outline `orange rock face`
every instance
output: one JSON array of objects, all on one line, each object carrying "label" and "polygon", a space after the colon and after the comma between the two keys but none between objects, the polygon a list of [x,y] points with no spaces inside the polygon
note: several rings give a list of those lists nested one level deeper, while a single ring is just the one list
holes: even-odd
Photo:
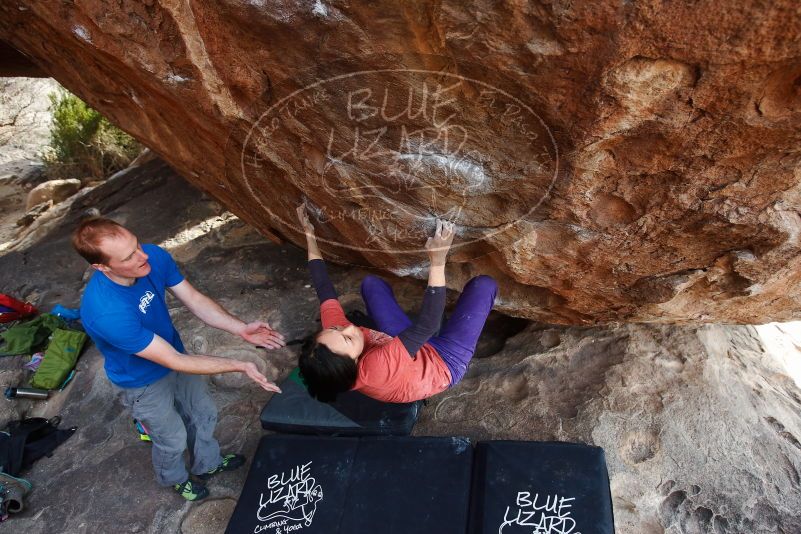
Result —
[{"label": "orange rock face", "polygon": [[347,3],[324,0],[283,2],[172,0],[112,3],[99,0],[53,1],[14,0],[0,4],[0,38],[24,53],[49,74],[151,148],[193,182],[265,234],[303,242],[292,217],[295,205],[305,202],[313,214],[327,254],[338,261],[379,267],[398,274],[421,275],[427,266],[420,248],[438,216],[457,222],[459,244],[453,253],[448,282],[457,289],[472,275],[489,272],[501,281],[500,310],[541,321],[576,324],[624,321],[697,322],[762,322],[800,318],[801,218],[801,13],[795,1],[739,2],[722,10],[720,3],[609,2],[496,3],[444,1]]}]

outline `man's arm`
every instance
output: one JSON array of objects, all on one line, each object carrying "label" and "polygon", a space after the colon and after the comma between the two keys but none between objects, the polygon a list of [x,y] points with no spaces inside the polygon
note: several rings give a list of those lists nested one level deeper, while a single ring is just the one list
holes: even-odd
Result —
[{"label": "man's arm", "polygon": [[245,323],[230,313],[215,301],[194,288],[186,279],[178,284],[169,288],[174,295],[196,316],[208,325],[241,337],[247,341],[259,346],[272,349],[279,348],[285,345],[284,337],[273,329],[265,322],[257,321],[250,323]]},{"label": "man's arm", "polygon": [[254,363],[239,360],[203,355],[185,355],[178,352],[161,337],[156,334],[150,344],[136,355],[175,371],[192,374],[210,375],[231,372],[242,372],[266,390],[281,393],[280,388],[266,378],[258,369]]}]

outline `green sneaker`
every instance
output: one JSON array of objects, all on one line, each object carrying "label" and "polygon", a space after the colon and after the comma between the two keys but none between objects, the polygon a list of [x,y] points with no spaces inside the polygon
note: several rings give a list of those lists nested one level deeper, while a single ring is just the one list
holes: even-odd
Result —
[{"label": "green sneaker", "polygon": [[198,483],[194,483],[188,479],[183,483],[174,485],[175,491],[188,501],[198,501],[203,499],[209,495],[208,489],[204,486]]},{"label": "green sneaker", "polygon": [[218,466],[207,472],[196,476],[203,480],[207,480],[213,476],[224,471],[230,471],[238,468],[245,464],[245,460],[244,456],[237,454],[230,454],[223,456],[222,461]]}]

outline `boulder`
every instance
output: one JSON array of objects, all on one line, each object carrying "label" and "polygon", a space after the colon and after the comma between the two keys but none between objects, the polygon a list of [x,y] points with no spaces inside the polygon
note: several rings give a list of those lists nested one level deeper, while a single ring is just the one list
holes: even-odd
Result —
[{"label": "boulder", "polygon": [[795,0],[745,0],[722,9],[714,2],[518,2],[489,4],[476,0],[353,3],[339,0],[112,3],[94,0],[68,4],[20,0],[0,5],[0,36],[56,79],[169,162],[181,174],[262,233],[303,245],[293,210],[303,201],[311,208],[327,256],[342,263],[372,266],[400,275],[423,277],[427,261],[420,249],[438,216],[454,220],[458,234],[448,278],[454,290],[478,272],[495,275],[501,286],[499,308],[507,313],[553,323],[682,322],[754,323],[801,318],[801,128],[799,13]]},{"label": "boulder", "polygon": [[78,192],[82,186],[81,180],[77,179],[58,179],[44,182],[33,188],[28,194],[26,202],[26,209],[30,210],[37,205],[50,202],[53,204],[57,204],[68,198]]}]

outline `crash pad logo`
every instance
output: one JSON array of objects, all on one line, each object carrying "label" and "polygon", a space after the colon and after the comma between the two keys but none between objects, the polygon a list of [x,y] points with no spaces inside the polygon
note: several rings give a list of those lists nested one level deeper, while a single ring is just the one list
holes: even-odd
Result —
[{"label": "crash pad logo", "polygon": [[254,534],[262,533],[279,534],[299,531],[311,525],[319,502],[323,499],[323,490],[311,474],[312,461],[296,466],[289,471],[271,475],[267,479],[267,491],[260,494],[259,507],[256,515],[260,524],[253,530]]},{"label": "crash pad logo", "polygon": [[146,314],[148,308],[155,296],[153,292],[147,290],[144,295],[140,298],[139,309],[141,313]]},{"label": "crash pad logo", "polygon": [[577,530],[577,522],[571,515],[572,502],[576,499],[557,495],[542,495],[525,491],[521,491],[517,495],[514,506],[507,506],[503,520],[498,530],[498,534],[582,534]]}]

